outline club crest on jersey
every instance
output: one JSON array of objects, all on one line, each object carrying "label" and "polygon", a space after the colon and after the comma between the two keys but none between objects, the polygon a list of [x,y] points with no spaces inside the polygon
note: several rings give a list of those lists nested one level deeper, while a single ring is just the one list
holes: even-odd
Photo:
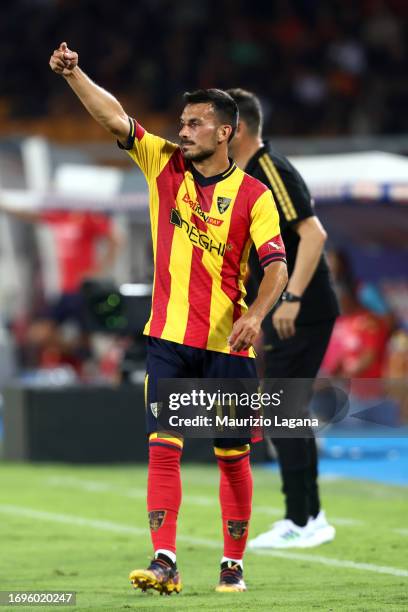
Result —
[{"label": "club crest on jersey", "polygon": [[242,538],[245,534],[247,530],[248,526],[248,521],[228,520],[227,525],[228,531],[231,537],[235,540]]},{"label": "club crest on jersey", "polygon": [[223,214],[228,208],[232,200],[233,199],[221,196],[217,196],[217,206],[220,213],[221,214]]},{"label": "club crest on jersey", "polygon": [[162,525],[166,515],[166,511],[164,510],[155,510],[157,511],[152,511],[148,513],[150,529],[153,531],[157,531]]},{"label": "club crest on jersey", "polygon": [[155,402],[150,404],[150,408],[152,413],[155,418],[158,418],[161,412],[162,407],[162,403],[160,402]]}]

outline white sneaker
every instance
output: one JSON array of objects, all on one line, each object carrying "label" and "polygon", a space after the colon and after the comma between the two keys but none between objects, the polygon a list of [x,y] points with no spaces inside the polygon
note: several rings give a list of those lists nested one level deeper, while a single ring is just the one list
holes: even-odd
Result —
[{"label": "white sneaker", "polygon": [[308,541],[310,535],[309,530],[309,523],[304,527],[297,526],[291,519],[285,519],[275,522],[272,529],[259,535],[248,543],[249,549],[280,548],[304,547],[304,542]]},{"label": "white sneaker", "polygon": [[318,546],[324,543],[334,540],[336,532],[335,528],[328,523],[325,513],[322,509],[315,519],[310,518],[307,527],[308,534],[302,545],[305,548]]}]

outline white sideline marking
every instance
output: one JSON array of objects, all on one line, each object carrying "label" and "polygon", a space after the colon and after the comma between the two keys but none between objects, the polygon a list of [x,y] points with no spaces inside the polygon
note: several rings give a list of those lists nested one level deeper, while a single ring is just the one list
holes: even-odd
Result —
[{"label": "white sideline marking", "polygon": [[80,526],[90,527],[101,530],[120,533],[130,533],[136,535],[145,535],[148,533],[147,529],[132,527],[111,522],[112,521],[104,521],[69,515],[36,510],[12,505],[0,505],[0,512],[4,514],[16,515],[22,517],[27,518]]},{"label": "white sideline marking", "polygon": [[397,529],[393,529],[393,531],[399,534],[404,536],[408,536],[408,529],[403,528],[399,528]]},{"label": "white sideline marking", "polygon": [[293,552],[287,553],[283,551],[268,551],[251,551],[258,555],[271,555],[283,558],[289,558],[295,560],[319,563],[324,565],[373,572],[381,574],[388,574],[400,577],[408,577],[408,570],[400,569],[387,566],[378,566],[373,564],[350,561],[351,560],[342,560],[334,558]]},{"label": "white sideline marking", "polygon": [[341,517],[334,517],[330,516],[329,518],[329,522],[337,525],[344,526],[362,526],[367,524],[366,522],[358,519],[347,518]]},{"label": "white sideline marking", "polygon": [[[108,492],[135,499],[146,499],[146,489],[124,488],[110,483],[97,481],[80,479],[68,476],[63,477],[51,477],[46,479],[46,484],[58,487],[68,487],[76,488],[93,493],[101,493]],[[189,495],[183,493],[183,501],[192,504],[202,506],[216,506],[218,502],[215,499],[201,496]],[[282,517],[283,512],[283,508],[264,506],[254,506],[252,512],[277,517]],[[350,518],[330,517],[330,521],[337,525],[352,526],[361,526],[365,524],[363,521]]]},{"label": "white sideline marking", "polygon": [[[32,519],[42,520],[70,525],[76,525],[111,532],[148,536],[148,530],[109,521],[90,519],[83,517],[37,510],[29,508],[11,505],[0,505],[0,513]],[[256,551],[248,550],[247,552],[259,555],[276,557],[291,560],[306,561],[324,565],[370,572],[408,578],[408,570],[386,566],[379,566],[371,564],[301,553],[281,551]],[[222,549],[221,542],[202,538],[179,535],[177,540],[213,549]]]}]

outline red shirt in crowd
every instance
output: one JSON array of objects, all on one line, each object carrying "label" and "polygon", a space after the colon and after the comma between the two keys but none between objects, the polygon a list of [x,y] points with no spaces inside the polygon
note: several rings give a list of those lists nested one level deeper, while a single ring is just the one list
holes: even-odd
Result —
[{"label": "red shirt in crowd", "polygon": [[99,239],[107,237],[112,233],[112,224],[110,218],[100,213],[68,211],[49,211],[41,215],[41,219],[49,225],[54,234],[56,254],[58,264],[60,289],[62,293],[73,293],[78,291],[84,278],[92,275],[92,271],[96,268],[98,260],[97,247]]},{"label": "red shirt in crowd", "polygon": [[[382,376],[383,363],[388,333],[388,327],[382,319],[370,311],[364,309],[360,309],[354,313],[340,316],[336,321],[332,336],[322,366],[322,370],[330,374],[345,376],[355,376],[361,378],[377,378]],[[373,357],[371,363],[356,373],[355,369],[360,360],[362,355],[369,352]]]}]

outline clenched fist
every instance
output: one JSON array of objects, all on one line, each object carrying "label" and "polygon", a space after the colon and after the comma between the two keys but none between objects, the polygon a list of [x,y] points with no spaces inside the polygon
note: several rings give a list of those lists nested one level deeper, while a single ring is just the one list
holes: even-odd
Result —
[{"label": "clenched fist", "polygon": [[77,66],[78,62],[78,54],[75,52],[68,49],[66,42],[62,42],[57,50],[54,50],[53,54],[50,59],[49,63],[51,68],[55,73],[60,74],[65,76],[70,74],[75,67]]},{"label": "clenched fist", "polygon": [[238,319],[234,323],[230,337],[228,339],[229,345],[234,352],[238,352],[249,349],[252,346],[260,332],[262,319],[252,314],[249,310]]}]

